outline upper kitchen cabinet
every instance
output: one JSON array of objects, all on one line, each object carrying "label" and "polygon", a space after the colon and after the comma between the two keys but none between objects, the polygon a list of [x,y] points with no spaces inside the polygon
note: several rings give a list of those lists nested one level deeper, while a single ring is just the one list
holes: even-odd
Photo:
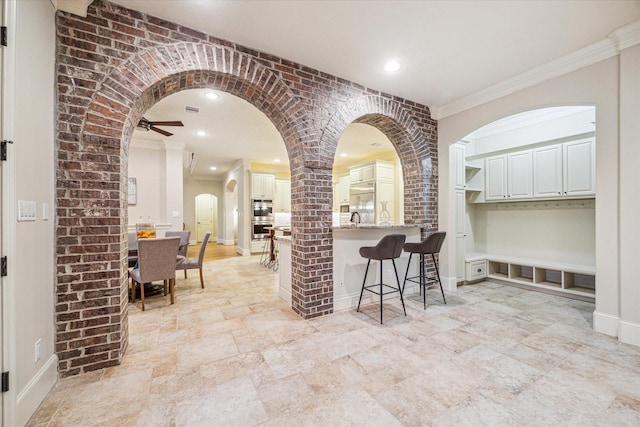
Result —
[{"label": "upper kitchen cabinet", "polygon": [[291,212],[291,181],[287,180],[281,180],[277,179],[275,182],[274,206],[275,212]]},{"label": "upper kitchen cabinet", "polygon": [[579,140],[533,149],[534,169],[534,196],[540,198],[574,197],[595,196],[595,147],[594,140],[590,139]]},{"label": "upper kitchen cabinet", "polygon": [[370,182],[380,180],[394,180],[394,167],[393,163],[378,160],[366,164],[355,166],[349,168],[349,175],[350,185],[365,182]]},{"label": "upper kitchen cabinet", "polygon": [[349,200],[350,192],[349,194],[350,182],[350,175],[345,175],[340,177],[338,182],[337,197],[339,205],[349,205]]},{"label": "upper kitchen cabinet", "polygon": [[268,199],[273,200],[274,196],[275,178],[274,174],[252,173],[252,177],[251,196],[252,199]]}]

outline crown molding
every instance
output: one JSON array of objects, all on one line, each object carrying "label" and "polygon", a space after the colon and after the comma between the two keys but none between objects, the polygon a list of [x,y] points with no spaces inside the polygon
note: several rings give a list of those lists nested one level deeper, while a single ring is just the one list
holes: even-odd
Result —
[{"label": "crown molding", "polygon": [[640,43],[640,20],[613,31],[606,39],[515,76],[500,83],[486,88],[442,106],[430,106],[433,118],[439,120],[533,86],[543,82],[578,70],[618,55],[621,50]]},{"label": "crown molding", "polygon": [[88,7],[94,0],[51,0],[51,2],[56,9],[73,14],[78,16],[85,17],[87,16],[87,11]]},{"label": "crown molding", "polygon": [[640,44],[640,21],[635,21],[635,22],[620,28],[611,33],[608,37],[616,43],[618,51],[631,47],[635,45]]}]

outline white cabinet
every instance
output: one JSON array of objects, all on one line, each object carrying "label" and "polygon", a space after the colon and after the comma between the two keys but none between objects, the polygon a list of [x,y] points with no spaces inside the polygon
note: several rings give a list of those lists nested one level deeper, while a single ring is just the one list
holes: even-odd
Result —
[{"label": "white cabinet", "polygon": [[563,143],[563,190],[565,196],[578,196],[591,195],[595,194],[595,145],[592,139],[576,141]]},{"label": "white cabinet", "polygon": [[572,196],[591,196],[595,194],[595,145],[593,139],[568,142],[546,147],[537,148],[533,150],[533,161],[534,197],[542,198]]},{"label": "white cabinet", "polygon": [[531,150],[526,150],[487,158],[485,164],[485,200],[499,200],[512,199],[531,198],[533,194],[532,177],[532,154]]},{"label": "white cabinet", "polygon": [[[345,177],[349,180],[349,186],[360,183],[375,183],[375,203],[374,212],[375,224],[379,225],[386,220],[391,224],[395,223],[396,210],[395,201],[395,168],[394,163],[378,160],[373,162],[349,168],[349,176]],[[344,200],[348,203],[348,195]],[[386,211],[383,216],[384,207],[386,207]]]},{"label": "white cabinet", "polygon": [[457,189],[461,189],[465,188],[466,182],[465,155],[465,148],[462,144],[458,143],[454,145],[453,149],[454,157],[454,171],[455,175],[454,180],[454,187]]},{"label": "white cabinet", "polygon": [[291,182],[288,180],[275,180],[274,206],[275,212],[291,212]]},{"label": "white cabinet", "polygon": [[501,200],[506,199],[507,189],[507,160],[505,155],[487,158],[485,161],[485,200]]},{"label": "white cabinet", "polygon": [[466,217],[466,199],[464,190],[455,190],[455,199],[456,211],[455,216],[456,220],[455,225],[456,252],[455,267],[457,281],[459,282],[464,280],[465,264],[465,241],[466,233],[465,229]]},{"label": "white cabinet", "polygon": [[273,199],[274,195],[275,176],[271,174],[252,173],[251,199]]},{"label": "white cabinet", "polygon": [[359,167],[351,168],[350,171],[350,183],[357,183],[371,181],[376,179],[376,171],[375,164],[364,165]]},{"label": "white cabinet", "polygon": [[537,148],[533,150],[533,159],[534,197],[558,197],[562,195],[563,179],[562,172],[563,168],[562,163],[562,144]]},{"label": "white cabinet", "polygon": [[507,198],[513,199],[524,198],[531,198],[533,194],[532,177],[532,154],[531,150],[513,153],[507,155]]},{"label": "white cabinet", "polygon": [[338,204],[341,205],[349,204],[350,190],[350,175],[346,175],[339,178],[338,187]]}]

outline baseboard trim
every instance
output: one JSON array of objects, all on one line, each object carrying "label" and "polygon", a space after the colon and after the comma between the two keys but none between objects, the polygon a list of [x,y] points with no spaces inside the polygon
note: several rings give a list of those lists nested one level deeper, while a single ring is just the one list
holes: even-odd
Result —
[{"label": "baseboard trim", "polygon": [[619,323],[619,341],[624,343],[629,344],[640,347],[640,324],[635,323],[621,320]]},{"label": "baseboard trim", "polygon": [[457,285],[457,280],[456,276],[448,277],[441,276],[441,280],[444,290],[450,292],[456,292],[458,284]]},{"label": "baseboard trim", "polygon": [[52,355],[22,390],[18,393],[16,401],[16,419],[17,425],[25,425],[37,409],[57,381],[57,371],[58,359],[56,355]]},{"label": "baseboard trim", "polygon": [[218,242],[221,243],[223,245],[235,245],[236,243],[234,239],[228,240],[224,240],[222,239]]},{"label": "baseboard trim", "polygon": [[619,329],[620,322],[618,317],[612,315],[601,313],[594,311],[593,316],[593,327],[594,331],[608,335],[618,337]]}]

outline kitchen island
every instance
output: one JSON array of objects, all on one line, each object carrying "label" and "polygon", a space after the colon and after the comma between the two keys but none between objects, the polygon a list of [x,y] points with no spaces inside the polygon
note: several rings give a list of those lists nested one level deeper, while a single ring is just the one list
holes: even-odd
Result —
[{"label": "kitchen island", "polygon": [[[336,226],[332,227],[333,235],[333,269],[334,311],[338,311],[357,307],[367,262],[367,260],[359,255],[359,248],[363,246],[375,246],[384,235],[397,233],[406,234],[406,242],[421,242],[422,225],[358,225],[357,227],[349,226]],[[279,296],[290,305],[291,303],[291,240],[279,238],[280,270],[280,283]],[[403,252],[400,258],[395,260],[401,285],[403,281],[409,257],[408,253]],[[367,284],[379,283],[379,266],[378,262],[372,262],[367,279]],[[391,262],[384,262],[384,283],[396,283]],[[417,275],[418,269],[417,257],[414,257],[409,274],[413,276]],[[417,284],[408,281],[406,291],[409,294],[417,291]],[[372,301],[373,294],[367,292],[363,297],[362,303],[366,304]],[[385,298],[399,298],[399,294]]]}]

